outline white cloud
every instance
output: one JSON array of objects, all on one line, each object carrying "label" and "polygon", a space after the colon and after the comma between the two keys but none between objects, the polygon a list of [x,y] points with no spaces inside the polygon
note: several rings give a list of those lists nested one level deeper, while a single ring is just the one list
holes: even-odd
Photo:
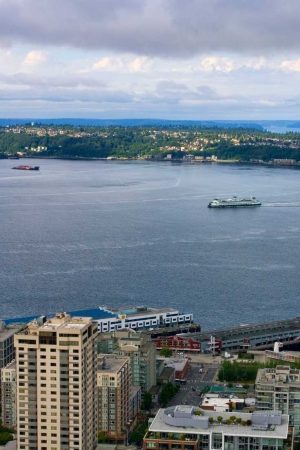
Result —
[{"label": "white cloud", "polygon": [[133,57],[135,58],[123,56],[117,57],[110,57],[106,56],[101,58],[96,62],[92,66],[92,70],[102,71],[106,71],[119,72],[119,71],[126,72],[131,72],[135,73],[139,72],[143,72],[149,69],[151,63],[148,57],[143,56],[139,57]]},{"label": "white cloud", "polygon": [[300,72],[300,59],[296,59],[292,60],[286,60],[281,63],[280,66],[281,69],[288,72]]},{"label": "white cloud", "polygon": [[257,58],[253,58],[249,59],[245,62],[244,67],[249,69],[256,70],[261,70],[271,66],[270,65],[264,57],[259,57]]},{"label": "white cloud", "polygon": [[144,71],[148,69],[150,64],[149,58],[148,58],[144,56],[140,57],[137,57],[128,63],[128,68],[133,72],[140,72]]},{"label": "white cloud", "polygon": [[93,69],[98,70],[102,70],[113,71],[121,69],[123,67],[123,63],[121,59],[121,58],[103,57],[97,61],[97,62],[93,64]]},{"label": "white cloud", "polygon": [[47,53],[44,51],[36,50],[32,50],[28,52],[23,62],[23,64],[27,65],[28,66],[33,66],[38,65],[47,61]]},{"label": "white cloud", "polygon": [[200,68],[205,71],[209,72],[214,71],[227,73],[231,72],[235,69],[235,65],[234,61],[230,59],[225,57],[209,56],[202,59],[201,58],[200,64]]}]

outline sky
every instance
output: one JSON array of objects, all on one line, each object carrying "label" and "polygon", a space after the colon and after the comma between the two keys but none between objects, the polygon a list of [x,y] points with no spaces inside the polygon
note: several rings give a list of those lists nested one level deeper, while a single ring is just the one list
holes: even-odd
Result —
[{"label": "sky", "polygon": [[152,118],[209,120],[218,119],[246,120],[271,119],[300,119],[300,0],[0,0],[0,118],[57,118],[66,117],[89,118]]}]

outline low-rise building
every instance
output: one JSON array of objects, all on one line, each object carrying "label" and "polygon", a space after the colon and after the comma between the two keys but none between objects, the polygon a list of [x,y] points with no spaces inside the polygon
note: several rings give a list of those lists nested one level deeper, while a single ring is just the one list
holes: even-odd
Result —
[{"label": "low-rise building", "polygon": [[228,398],[218,396],[214,397],[207,395],[202,398],[201,407],[202,409],[221,412],[231,412],[234,410],[242,410],[245,406],[245,400],[234,396],[226,397]]},{"label": "low-rise building", "polygon": [[159,357],[156,359],[163,361],[165,367],[174,369],[174,381],[185,382],[187,377],[187,375],[190,365],[190,359],[185,357],[181,358],[165,358]]},{"label": "low-rise building", "polygon": [[143,445],[143,450],[171,450],[175,449],[182,450],[284,450],[288,436],[288,416],[277,412],[268,411],[261,413],[222,413],[201,410],[192,406],[180,405],[164,409],[160,409],[150,425],[149,429],[144,438]]},{"label": "low-rise building", "polygon": [[157,349],[159,350],[165,348],[167,348],[175,351],[194,352],[201,352],[201,346],[200,342],[192,338],[188,337],[183,337],[175,335],[176,336],[161,336],[157,337],[154,341]]}]

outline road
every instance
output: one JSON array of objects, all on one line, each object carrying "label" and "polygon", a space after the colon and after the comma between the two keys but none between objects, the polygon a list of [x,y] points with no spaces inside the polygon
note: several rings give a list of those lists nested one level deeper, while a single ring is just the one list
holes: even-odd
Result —
[{"label": "road", "polygon": [[[175,396],[167,406],[174,406],[180,404],[185,404],[189,405],[198,406],[200,402],[199,392],[205,387],[212,384],[217,372],[219,365],[216,363],[210,364],[206,364],[192,363],[189,371],[186,384],[181,385],[179,392]],[[202,373],[198,372],[202,368]]]}]

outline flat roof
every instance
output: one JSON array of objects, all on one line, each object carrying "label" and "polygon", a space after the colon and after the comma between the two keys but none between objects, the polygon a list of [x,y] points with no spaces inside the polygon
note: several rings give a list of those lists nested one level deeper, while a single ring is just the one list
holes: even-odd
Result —
[{"label": "flat roof", "polygon": [[[262,368],[258,370],[255,383],[258,384],[263,384],[275,386],[282,385],[286,387],[289,386],[296,385],[298,388],[300,384],[300,370],[298,369],[290,368],[290,366],[285,366],[279,365],[274,368]],[[291,379],[289,375],[296,375],[299,379]],[[279,378],[282,376],[284,378]],[[271,376],[274,375],[274,377]]]},{"label": "flat roof", "polygon": [[74,332],[82,330],[91,324],[92,319],[89,317],[72,317],[65,313],[59,313],[52,317],[45,322],[41,324],[38,321],[34,320],[29,323],[26,328],[22,329],[15,334],[22,335],[36,335],[40,332],[47,331],[64,331],[70,330]]},{"label": "flat roof", "polygon": [[[288,432],[288,415],[282,415],[281,425],[275,425],[270,428],[262,430],[263,429],[255,429],[255,427],[251,425],[231,425],[215,423],[213,424],[209,424],[208,429],[198,427],[180,426],[172,426],[165,423],[165,413],[166,409],[159,409],[149,428],[149,432],[167,432],[165,433],[173,432],[186,434],[187,433],[197,435],[206,435],[213,432],[233,436],[244,436],[264,438],[286,439]],[[235,411],[234,413],[209,411],[201,410],[202,416],[210,418],[211,417],[217,422],[217,417],[222,416],[224,420],[228,419],[233,416],[240,418],[244,421],[251,420],[253,415],[250,413],[239,413]],[[188,405],[179,405],[180,408],[184,407],[185,408],[184,412],[188,412],[188,410],[195,407]],[[171,408],[167,408],[168,412]]]},{"label": "flat roof", "polygon": [[182,371],[189,362],[189,359],[187,358],[178,359],[172,358],[168,358],[158,357],[157,360],[162,361],[163,361],[166,367],[170,367],[176,370],[177,371]]},{"label": "flat roof", "polygon": [[129,362],[129,358],[119,357],[106,355],[103,359],[103,363],[101,367],[102,368],[98,368],[97,373],[110,372],[115,372],[121,369],[126,362]]},{"label": "flat roof", "polygon": [[244,399],[243,399],[236,397],[227,398],[213,397],[213,398],[205,396],[202,401],[202,406],[208,406],[225,407],[225,406],[230,404],[230,402],[233,403],[244,403]]}]

